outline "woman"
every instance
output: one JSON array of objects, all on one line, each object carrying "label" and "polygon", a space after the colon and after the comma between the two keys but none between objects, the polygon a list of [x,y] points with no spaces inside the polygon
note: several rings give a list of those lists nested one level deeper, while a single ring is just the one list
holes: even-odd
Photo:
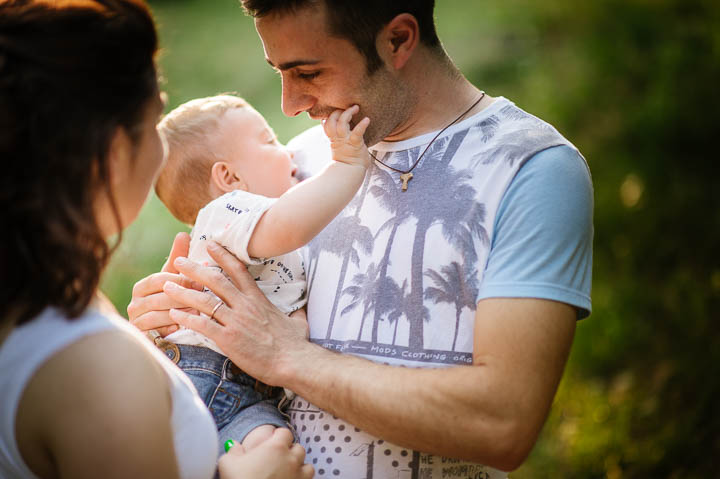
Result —
[{"label": "woman", "polygon": [[[5,229],[0,245],[0,273],[4,282],[0,299],[0,477],[112,477],[195,478],[212,477],[216,464],[216,434],[211,417],[185,377],[161,354],[127,324],[100,314],[96,300],[98,281],[112,251],[106,240],[136,219],[163,159],[163,146],[155,127],[163,107],[158,90],[155,62],[157,39],[153,21],[143,0],[0,0],[0,154],[7,170],[0,181],[1,214]],[[219,461],[222,477],[312,477],[312,467],[302,465],[304,450],[292,443],[287,430],[246,455],[238,445]]]}]

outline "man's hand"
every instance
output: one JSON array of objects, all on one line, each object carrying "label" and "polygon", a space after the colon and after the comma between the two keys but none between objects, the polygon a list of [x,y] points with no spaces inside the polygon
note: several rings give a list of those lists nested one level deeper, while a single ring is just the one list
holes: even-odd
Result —
[{"label": "man's hand", "polygon": [[[314,346],[307,341],[308,327],[304,314],[294,314],[288,318],[269,301],[258,287],[244,265],[234,256],[215,242],[209,241],[206,249],[230,279],[216,269],[205,267],[181,257],[175,260],[175,266],[182,275],[209,288],[223,303],[218,306],[218,299],[210,294],[195,290],[180,282],[167,280],[163,289],[172,303],[179,306],[171,306],[169,317],[172,322],[201,333],[213,340],[231,360],[249,374],[271,385],[283,385],[295,363],[293,358]],[[180,305],[188,307],[208,315],[202,316],[189,311],[178,309]]]},{"label": "man's hand", "polygon": [[190,237],[187,233],[178,233],[175,238],[168,259],[160,272],[151,275],[137,282],[133,288],[132,299],[127,309],[130,322],[142,331],[156,329],[163,337],[177,330],[178,326],[169,316],[169,310],[173,308],[182,308],[183,305],[172,300],[162,290],[166,282],[173,282],[191,288],[202,290],[201,286],[182,276],[174,266],[175,259],[182,256],[187,256],[189,251]]}]

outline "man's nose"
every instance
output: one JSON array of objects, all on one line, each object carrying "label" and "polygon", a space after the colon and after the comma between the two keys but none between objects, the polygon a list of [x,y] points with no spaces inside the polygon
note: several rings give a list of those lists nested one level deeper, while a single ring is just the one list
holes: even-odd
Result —
[{"label": "man's nose", "polygon": [[304,90],[291,79],[283,78],[282,83],[282,111],[286,116],[293,117],[298,115],[312,108],[315,102],[315,98],[307,94]]}]

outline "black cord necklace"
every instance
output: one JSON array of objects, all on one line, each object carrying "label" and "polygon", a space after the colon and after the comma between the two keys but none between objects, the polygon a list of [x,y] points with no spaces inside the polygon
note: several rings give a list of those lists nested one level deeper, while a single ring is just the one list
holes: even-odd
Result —
[{"label": "black cord necklace", "polygon": [[401,187],[402,191],[407,191],[408,183],[413,177],[412,171],[418,164],[421,159],[435,141],[443,132],[456,123],[482,101],[485,96],[485,92],[481,92],[481,96],[465,111],[449,124],[442,129],[437,134],[428,144],[421,154],[417,158],[410,168],[406,171],[398,169],[387,164],[378,159],[372,152],[369,152],[371,156],[376,162],[385,167],[396,172],[401,173],[400,178],[402,185]]}]

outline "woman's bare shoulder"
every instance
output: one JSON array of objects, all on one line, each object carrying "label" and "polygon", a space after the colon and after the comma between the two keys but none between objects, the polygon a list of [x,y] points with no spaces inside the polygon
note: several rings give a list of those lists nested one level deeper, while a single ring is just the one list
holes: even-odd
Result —
[{"label": "woman's bare shoulder", "polygon": [[[125,330],[113,328],[84,337],[55,354],[39,368],[24,391],[18,410],[16,428],[18,445],[23,456],[29,464],[34,462],[41,467],[55,467],[44,461],[49,458],[69,471],[98,471],[108,467],[116,467],[128,474],[140,465],[165,472],[175,467],[172,439],[170,420],[172,406],[167,379],[161,367],[138,337]],[[158,452],[160,464],[150,465],[152,445],[155,440],[163,442],[166,452]],[[51,451],[51,457],[44,457],[38,450]],[[128,443],[139,446],[128,448]],[[58,456],[65,459],[57,463]]]}]

